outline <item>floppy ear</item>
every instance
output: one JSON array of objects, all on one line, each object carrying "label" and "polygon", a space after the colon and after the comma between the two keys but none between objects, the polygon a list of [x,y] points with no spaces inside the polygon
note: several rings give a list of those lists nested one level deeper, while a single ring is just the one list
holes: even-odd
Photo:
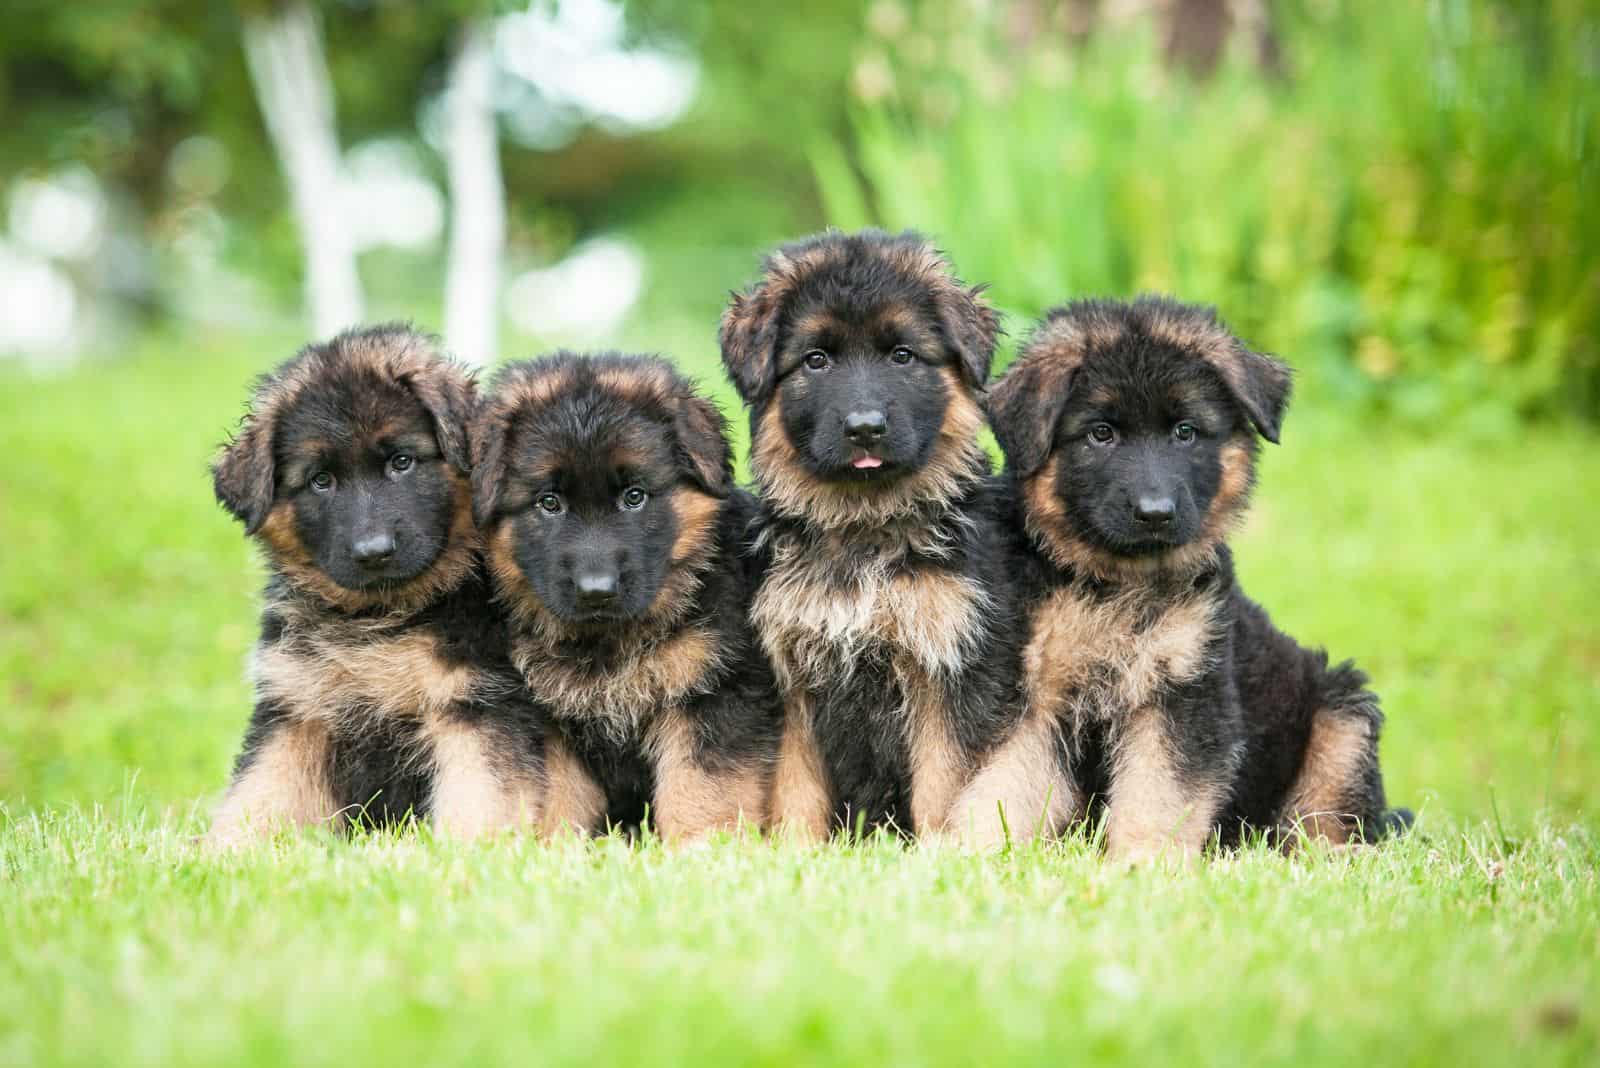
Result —
[{"label": "floppy ear", "polygon": [[486,529],[497,509],[502,491],[505,471],[505,451],[512,413],[498,410],[492,405],[486,403],[470,425],[470,444],[471,450],[470,481],[474,522],[481,529]]},{"label": "floppy ear", "polygon": [[1051,450],[1056,428],[1070,391],[1075,366],[1062,361],[1024,357],[1014,364],[988,392],[987,405],[991,426],[1006,458],[1007,467],[1022,477],[1031,476],[1043,466]]},{"label": "floppy ear", "polygon": [[1220,363],[1219,369],[1231,392],[1243,408],[1260,435],[1270,442],[1278,443],[1283,418],[1287,408],[1292,388],[1292,369],[1285,363],[1272,357],[1249,350],[1241,343],[1236,342],[1228,358]]},{"label": "floppy ear", "polygon": [[969,289],[953,282],[940,288],[936,303],[942,328],[958,357],[963,375],[974,389],[982,389],[988,378],[999,330],[998,315],[981,296],[986,287],[981,285]]},{"label": "floppy ear", "polygon": [[772,296],[767,285],[762,283],[750,296],[734,293],[721,321],[719,337],[723,362],[742,399],[748,404],[757,404],[769,396],[775,386],[778,336],[779,301]]},{"label": "floppy ear", "polygon": [[477,407],[475,386],[471,377],[453,365],[441,362],[440,365],[406,376],[407,384],[432,417],[438,442],[445,459],[462,474],[468,474],[473,467],[469,439],[469,427]]},{"label": "floppy ear", "polygon": [[680,464],[693,481],[708,493],[719,498],[728,496],[733,484],[731,451],[727,439],[727,423],[719,409],[709,400],[693,394],[680,395],[674,421]]},{"label": "floppy ear", "polygon": [[212,464],[214,490],[217,500],[237,519],[244,523],[246,535],[253,535],[259,530],[271,508],[275,497],[275,467],[273,451],[273,417],[248,416],[242,429]]}]

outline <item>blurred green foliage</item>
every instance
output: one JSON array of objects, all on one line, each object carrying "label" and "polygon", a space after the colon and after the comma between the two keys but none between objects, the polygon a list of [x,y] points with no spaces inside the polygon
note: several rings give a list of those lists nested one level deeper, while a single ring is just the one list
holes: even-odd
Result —
[{"label": "blurred green foliage", "polygon": [[1521,418],[1600,411],[1600,11],[1578,0],[1533,4],[1472,0],[1390,4],[1324,2],[1275,6],[1285,70],[1275,76],[1235,46],[1213,77],[1200,82],[1163,64],[1151,18],[1080,20],[1046,18],[1021,41],[1007,15],[1020,6],[1070,12],[1083,5],[1019,5],[875,4],[867,23],[877,32],[857,59],[853,149],[819,139],[811,156],[831,221],[847,228],[870,222],[926,230],[943,243],[968,279],[990,283],[1018,333],[1027,319],[1070,297],[1158,290],[1217,305],[1245,337],[1294,361],[1321,396],[1421,423],[1446,422],[1493,436]]}]

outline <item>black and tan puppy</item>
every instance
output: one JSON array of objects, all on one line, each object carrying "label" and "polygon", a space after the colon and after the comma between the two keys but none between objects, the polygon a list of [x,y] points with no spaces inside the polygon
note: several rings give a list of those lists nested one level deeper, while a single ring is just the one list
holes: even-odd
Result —
[{"label": "black and tan puppy", "polygon": [[773,792],[773,822],[815,838],[842,826],[890,824],[917,835],[944,830],[957,794],[1013,714],[1017,633],[1000,500],[976,436],[984,422],[979,400],[997,336],[997,318],[978,293],[958,282],[944,258],[917,235],[865,231],[851,236],[832,232],[784,247],[767,259],[762,281],[726,309],[720,335],[724,363],[751,411],[752,468],[764,503],[759,538],[766,570],[753,604],[753,619],[777,672],[785,703],[785,735]]},{"label": "black and tan puppy", "polygon": [[1023,524],[1033,543],[1030,632],[1023,659],[1027,716],[970,787],[974,812],[1005,804],[1016,826],[1059,825],[1081,814],[1091,797],[1107,804],[1107,853],[1125,859],[1198,851],[1214,833],[1228,844],[1249,827],[1286,835],[1300,830],[1339,843],[1376,835],[1407,818],[1387,811],[1377,754],[1381,714],[1364,676],[1348,664],[1330,668],[1325,653],[1304,649],[1278,630],[1236,584],[1226,536],[1249,502],[1259,436],[1276,443],[1290,391],[1290,370],[1279,361],[1249,350],[1207,310],[1148,296],[1131,303],[1082,301],[1049,313],[990,397],[990,415],[1005,454]]},{"label": "black and tan puppy", "polygon": [[734,487],[723,416],[665,361],[649,357],[556,355],[502,369],[473,428],[475,508],[499,596],[511,615],[510,648],[530,691],[550,710],[551,817],[586,831],[641,824],[648,810],[658,832],[670,840],[765,820],[766,792],[778,741],[779,711],[772,676],[747,620],[752,570],[744,548],[755,502]]},{"label": "black and tan puppy", "polygon": [[221,845],[283,826],[345,822],[359,812],[381,824],[414,815],[462,837],[537,819],[541,785],[539,722],[506,656],[502,630],[491,607],[470,508],[467,425],[475,399],[471,380],[461,368],[440,358],[429,339],[398,325],[346,332],[327,344],[309,346],[260,382],[243,428],[213,466],[216,496],[263,547],[270,573],[253,665],[256,705],[229,790],[214,818],[210,841]]}]

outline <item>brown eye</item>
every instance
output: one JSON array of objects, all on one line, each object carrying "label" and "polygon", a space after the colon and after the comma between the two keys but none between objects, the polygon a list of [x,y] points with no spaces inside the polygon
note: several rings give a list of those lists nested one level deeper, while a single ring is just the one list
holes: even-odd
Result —
[{"label": "brown eye", "polygon": [[539,508],[550,515],[560,514],[564,509],[564,503],[559,495],[552,493],[547,493],[540,496],[536,502]]},{"label": "brown eye", "polygon": [[909,348],[905,346],[898,346],[891,351],[891,358],[894,363],[902,365],[909,364],[915,357],[915,353]]},{"label": "brown eye", "polygon": [[330,472],[324,471],[318,471],[309,478],[309,484],[316,492],[326,492],[332,489],[334,485],[334,479]]},{"label": "brown eye", "polygon": [[1197,433],[1195,428],[1192,424],[1185,422],[1181,422],[1174,427],[1173,433],[1174,437],[1179,443],[1186,444],[1192,443],[1195,439]]},{"label": "brown eye", "polygon": [[404,473],[410,470],[414,465],[414,458],[406,454],[396,454],[389,461],[391,469],[396,473]]},{"label": "brown eye", "polygon": [[1108,423],[1100,422],[1091,426],[1089,432],[1090,439],[1098,444],[1107,445],[1115,441],[1117,436],[1114,428]]},{"label": "brown eye", "polygon": [[819,349],[814,349],[805,353],[803,359],[807,368],[814,370],[820,370],[826,368],[829,364],[828,354]]},{"label": "brown eye", "polygon": [[624,491],[620,499],[621,507],[626,510],[637,510],[643,507],[648,499],[648,493],[638,486],[631,486]]}]

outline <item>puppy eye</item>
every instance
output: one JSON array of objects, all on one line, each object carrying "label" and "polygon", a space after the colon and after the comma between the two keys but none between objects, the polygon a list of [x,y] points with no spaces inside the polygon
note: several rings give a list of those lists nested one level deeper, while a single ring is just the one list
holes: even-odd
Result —
[{"label": "puppy eye", "polygon": [[547,493],[540,496],[536,502],[541,510],[551,515],[560,514],[564,509],[564,503],[559,495],[552,493]]},{"label": "puppy eye", "polygon": [[909,364],[915,357],[915,353],[909,348],[905,346],[896,346],[891,353],[891,358],[894,363],[902,365]]},{"label": "puppy eye", "polygon": [[805,353],[803,360],[808,369],[819,370],[826,368],[829,364],[829,357],[827,353],[819,349],[814,349]]},{"label": "puppy eye", "polygon": [[1089,432],[1090,437],[1095,443],[1104,445],[1110,444],[1116,440],[1116,430],[1108,423],[1101,422],[1091,425]]},{"label": "puppy eye", "polygon": [[396,473],[404,473],[410,470],[414,465],[415,461],[412,456],[405,454],[397,454],[390,458],[389,464],[392,470]]},{"label": "puppy eye", "polygon": [[648,492],[637,486],[631,486],[624,490],[620,499],[621,507],[625,510],[637,510],[643,507],[648,499]]},{"label": "puppy eye", "polygon": [[1185,422],[1181,422],[1174,427],[1173,433],[1174,437],[1179,443],[1186,444],[1192,443],[1195,439],[1197,433],[1196,429],[1192,424]]},{"label": "puppy eye", "polygon": [[313,474],[308,481],[310,486],[317,492],[326,492],[332,489],[334,485],[334,477],[328,471],[318,471]]}]

